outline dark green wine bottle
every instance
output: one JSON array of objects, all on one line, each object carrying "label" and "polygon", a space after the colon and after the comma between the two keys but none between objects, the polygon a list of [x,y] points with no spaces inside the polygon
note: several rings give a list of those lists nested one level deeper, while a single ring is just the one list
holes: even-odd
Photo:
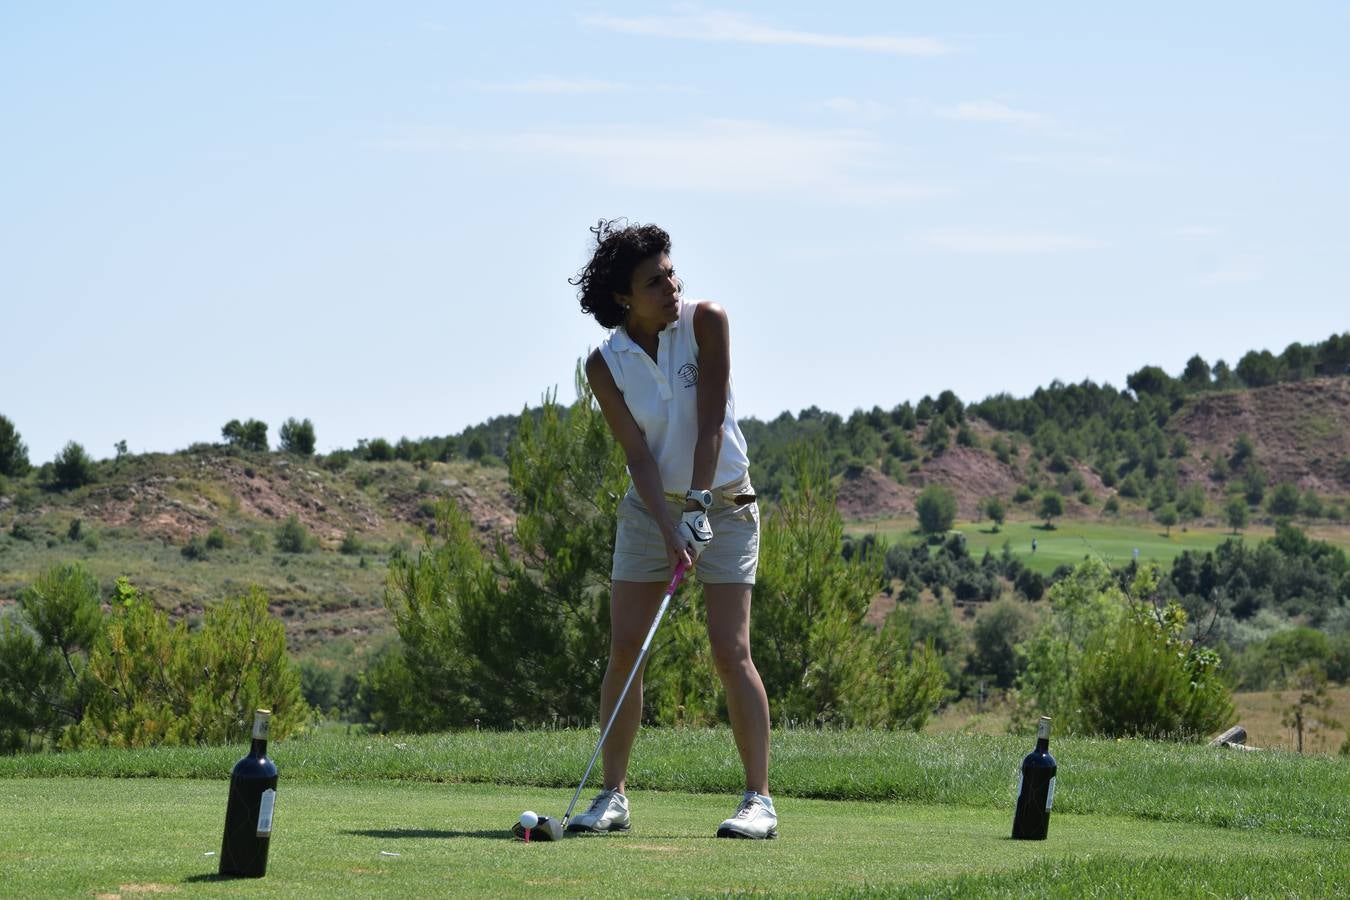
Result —
[{"label": "dark green wine bottle", "polygon": [[1012,833],[1014,839],[1043,840],[1047,837],[1049,820],[1053,801],[1057,768],[1055,760],[1048,750],[1051,718],[1040,717],[1036,746],[1022,761]]},{"label": "dark green wine bottle", "polygon": [[249,753],[234,766],[231,775],[219,869],[222,876],[261,877],[265,875],[272,829],[278,772],[276,766],[267,756],[268,731],[270,710],[258,709],[255,714],[252,744]]}]

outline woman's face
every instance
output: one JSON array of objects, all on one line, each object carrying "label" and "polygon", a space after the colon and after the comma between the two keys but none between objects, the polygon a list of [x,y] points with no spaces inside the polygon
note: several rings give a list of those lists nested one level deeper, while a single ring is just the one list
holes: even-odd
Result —
[{"label": "woman's face", "polygon": [[658,330],[677,320],[679,313],[679,284],[672,264],[668,255],[663,253],[645,259],[635,268],[631,280],[629,293],[618,295],[619,304],[628,308],[628,321]]}]

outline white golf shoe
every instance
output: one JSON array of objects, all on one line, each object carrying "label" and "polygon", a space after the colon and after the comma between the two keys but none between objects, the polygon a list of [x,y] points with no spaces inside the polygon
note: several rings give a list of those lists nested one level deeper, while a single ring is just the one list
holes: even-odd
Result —
[{"label": "white golf shoe", "polygon": [[593,832],[628,831],[630,827],[629,804],[625,795],[614,789],[608,789],[600,792],[592,801],[586,811],[577,815],[569,820],[567,828],[568,832]]},{"label": "white golf shoe", "polygon": [[778,836],[777,828],[778,818],[774,809],[772,799],[752,791],[746,791],[736,814],[722,822],[717,831],[717,838],[772,839]]}]

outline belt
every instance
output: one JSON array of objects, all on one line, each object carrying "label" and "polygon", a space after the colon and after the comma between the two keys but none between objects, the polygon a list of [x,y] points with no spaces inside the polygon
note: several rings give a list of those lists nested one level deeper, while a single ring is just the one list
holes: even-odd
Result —
[{"label": "belt", "polygon": [[[728,505],[738,506],[756,502],[756,494],[752,493],[736,493],[728,491],[720,492],[721,497]],[[684,494],[672,491],[665,491],[664,493],[667,500],[683,503],[686,499]]]}]

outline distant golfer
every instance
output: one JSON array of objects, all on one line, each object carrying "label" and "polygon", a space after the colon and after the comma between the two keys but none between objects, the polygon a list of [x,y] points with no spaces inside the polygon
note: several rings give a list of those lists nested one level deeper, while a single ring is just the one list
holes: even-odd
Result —
[{"label": "distant golfer", "polygon": [[[716,302],[685,300],[670,257],[671,237],[659,227],[612,220],[591,228],[597,240],[591,260],[574,280],[582,309],[611,333],[584,364],[588,382],[614,436],[626,455],[632,485],[620,502],[612,572],[611,649],[600,697],[600,719],[607,721],[654,618],[674,566],[681,561],[692,562],[703,591],[713,660],[726,692],[731,726],[745,772],[745,791],[737,812],[718,826],[718,837],[768,838],[777,836],[777,817],[767,783],[770,722],[766,691],[750,655],[749,630],[751,595],[758,563],[759,513],[749,478],[746,442],[735,419],[727,314]],[[629,802],[625,795],[626,770],[642,711],[642,675],[639,671],[603,749],[604,787],[585,812],[570,819],[569,830],[604,832],[630,828]]]}]

